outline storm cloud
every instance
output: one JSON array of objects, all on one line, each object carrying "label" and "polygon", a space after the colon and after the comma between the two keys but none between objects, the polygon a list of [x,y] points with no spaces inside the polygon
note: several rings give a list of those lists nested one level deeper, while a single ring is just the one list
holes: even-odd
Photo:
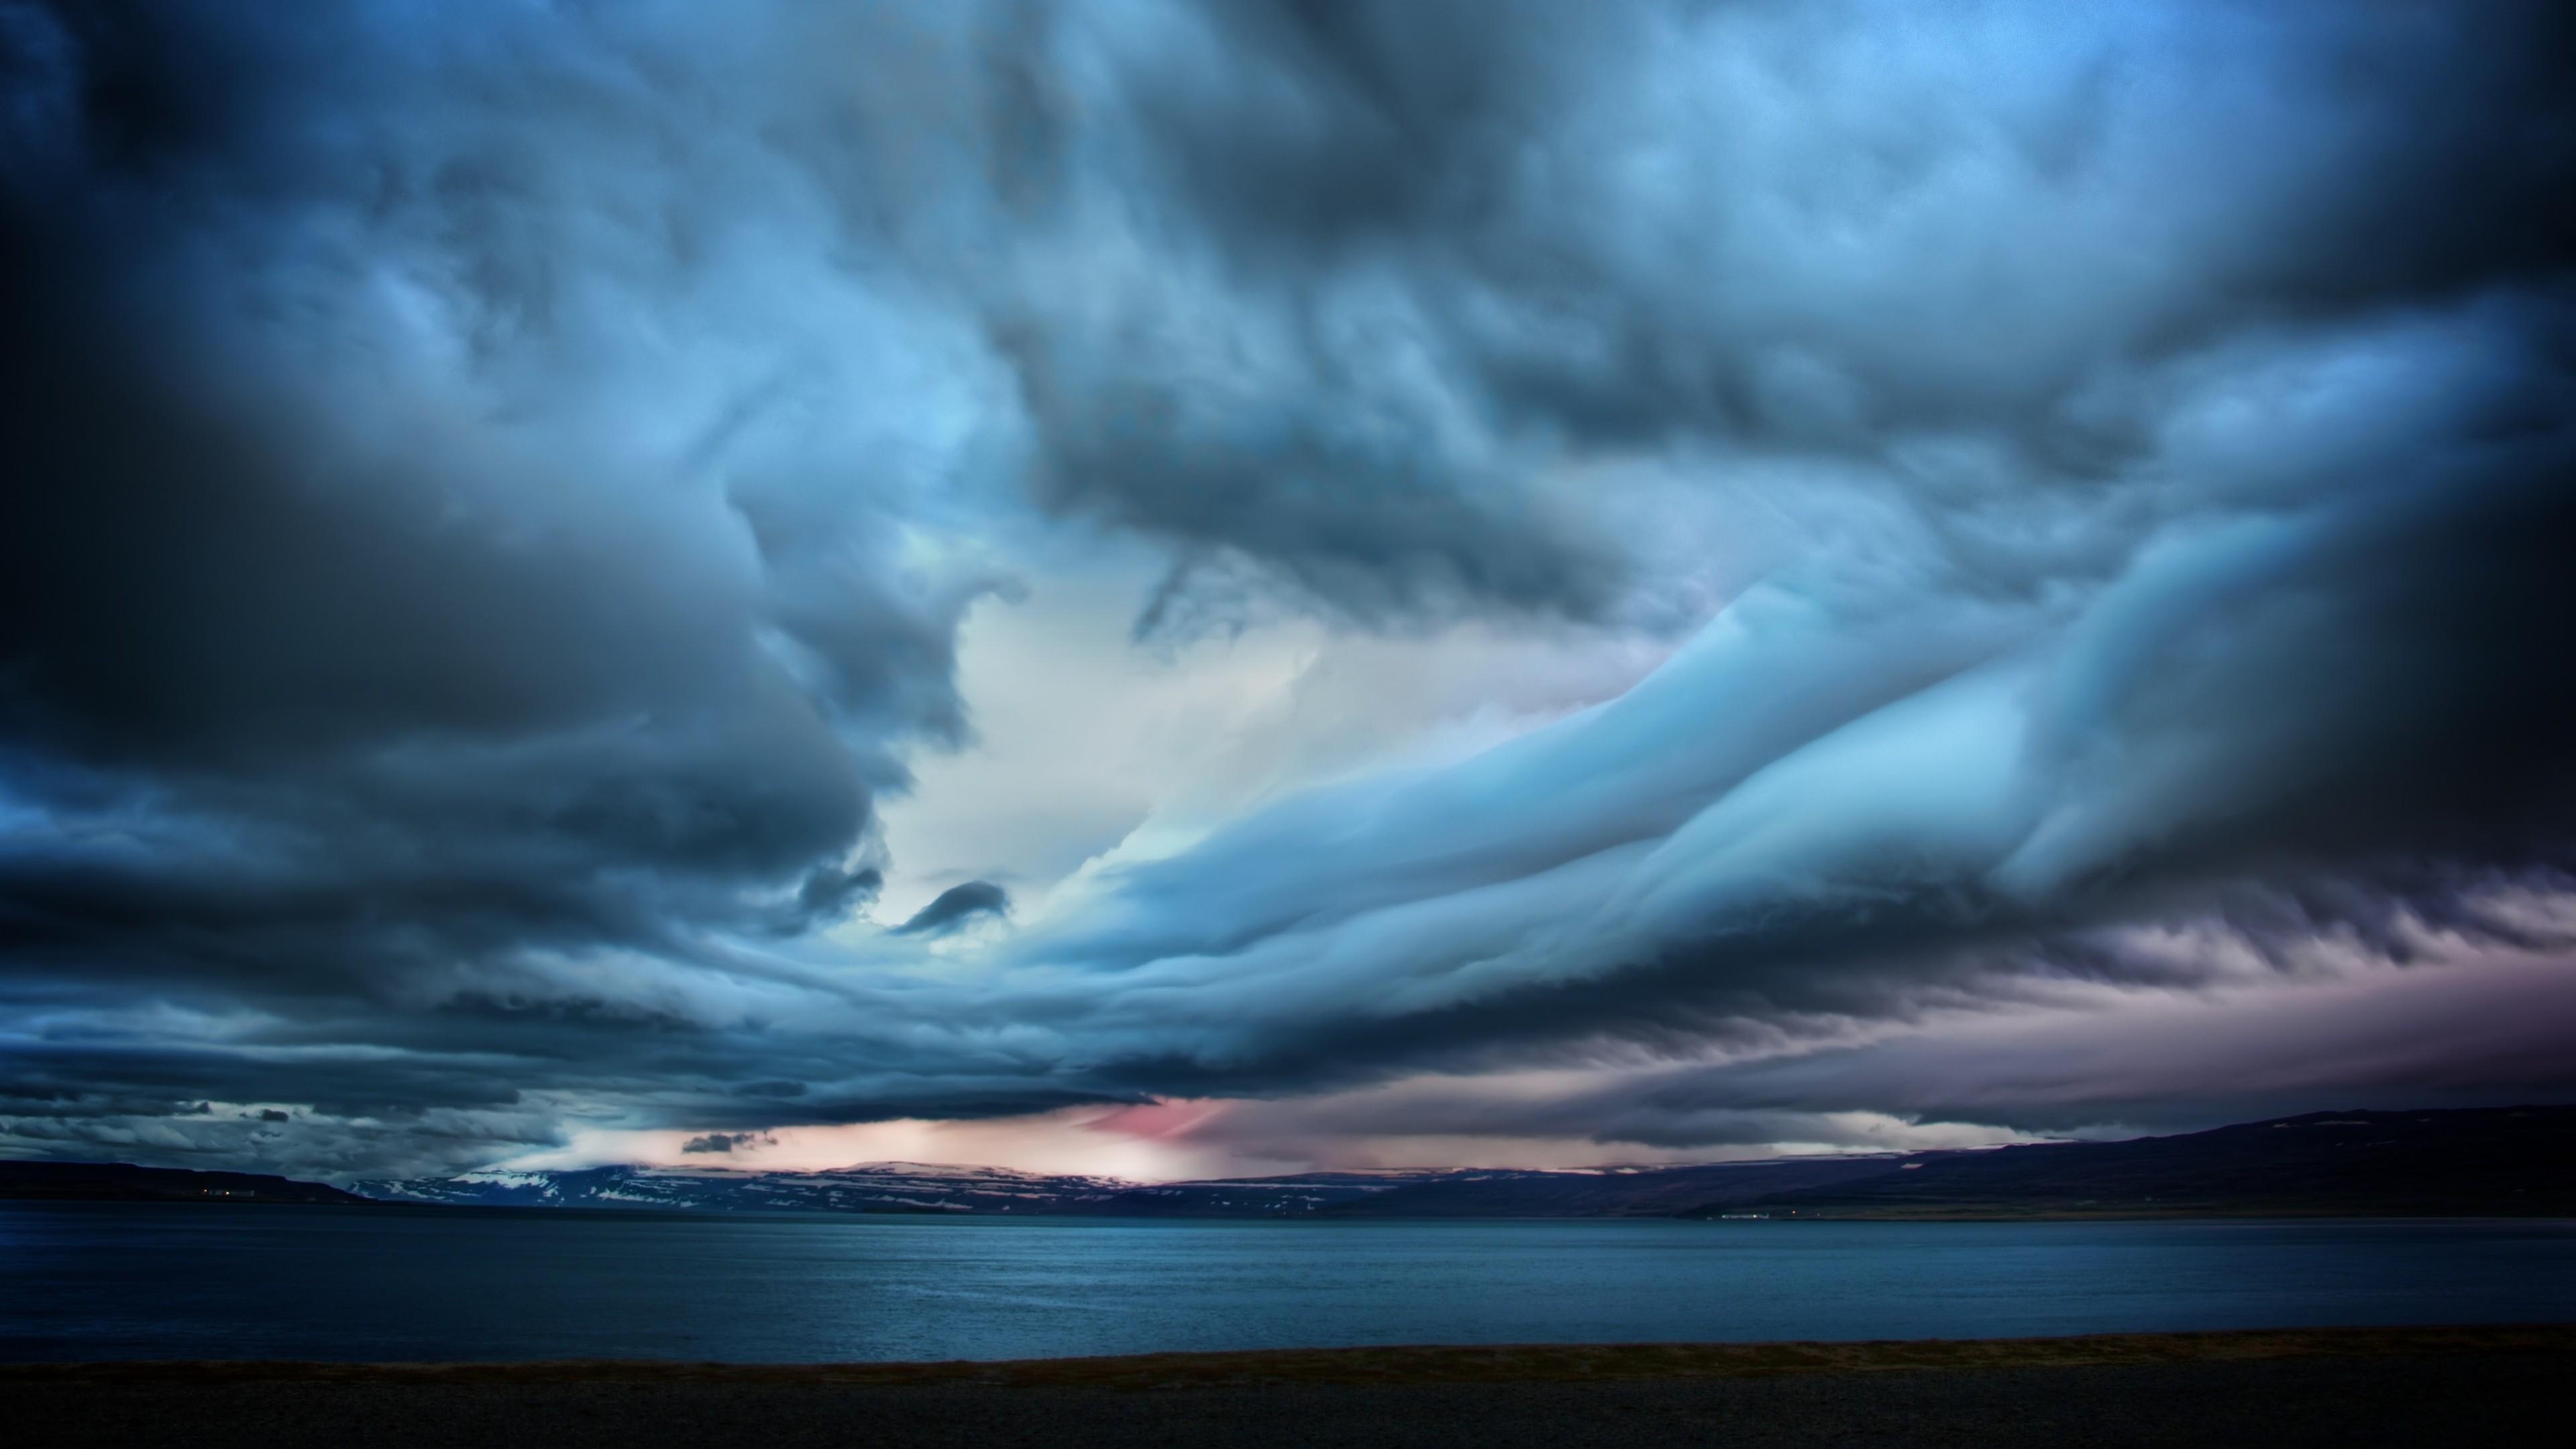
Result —
[{"label": "storm cloud", "polygon": [[[10,523],[0,530],[0,1151],[262,1161],[339,1175],[480,1164],[599,1123],[739,1142],[769,1127],[1252,1097],[1284,1142],[1386,1133],[1373,1092],[1432,1132],[1690,1147],[1835,1139],[1839,1114],[2049,1130],[2221,1116],[2387,1086],[2566,1095],[2568,913],[2576,636],[2576,26],[2560,6],[1958,5],[1935,16],[1670,3],[481,7],[0,4],[0,314]],[[1084,865],[1032,883],[989,866],[898,920],[874,921],[907,848],[884,822],[927,756],[977,747],[959,660],[970,617],[1047,605],[1030,580],[1094,557],[1145,558],[1123,633],[1147,654],[1283,627],[1437,644],[1473,629],[1666,652],[1634,687],[1483,749],[1269,793],[1224,819],[1064,853]],[[2070,1086],[2091,1043],[2219,994],[2261,999],[2265,1024]],[[1502,1084],[1610,1071],[1532,1103]]]},{"label": "storm cloud", "polygon": [[1000,917],[1009,914],[1009,896],[1001,886],[986,881],[971,881],[944,890],[928,904],[892,930],[899,935],[936,935],[948,933],[979,917]]}]

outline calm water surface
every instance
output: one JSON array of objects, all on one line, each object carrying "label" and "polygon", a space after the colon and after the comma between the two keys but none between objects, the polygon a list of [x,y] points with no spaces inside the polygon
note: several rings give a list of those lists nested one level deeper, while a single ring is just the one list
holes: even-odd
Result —
[{"label": "calm water surface", "polygon": [[2576,1221],[2363,1221],[1941,1224],[1629,1221],[1232,1222],[795,1217],[725,1218],[178,1205],[0,1205],[0,1358],[265,1357],[363,1360],[642,1357],[746,1361],[989,1358],[1318,1345],[1989,1336],[2279,1326],[2576,1319]]}]

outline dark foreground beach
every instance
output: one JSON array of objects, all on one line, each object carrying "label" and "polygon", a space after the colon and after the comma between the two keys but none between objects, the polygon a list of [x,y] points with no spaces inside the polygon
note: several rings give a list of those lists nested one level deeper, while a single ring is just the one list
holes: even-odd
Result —
[{"label": "dark foreground beach", "polygon": [[743,1366],[619,1362],[480,1365],[137,1363],[0,1367],[12,1439],[27,1444],[245,1446],[359,1443],[386,1446],[562,1443],[824,1445],[1509,1445],[1816,1444],[2127,1445],[2256,1442],[2274,1445],[2510,1444],[2545,1441],[2563,1429],[2566,1387],[2576,1380],[2576,1325],[2105,1336],[2049,1339],[1811,1344],[1355,1349],[978,1363]]}]

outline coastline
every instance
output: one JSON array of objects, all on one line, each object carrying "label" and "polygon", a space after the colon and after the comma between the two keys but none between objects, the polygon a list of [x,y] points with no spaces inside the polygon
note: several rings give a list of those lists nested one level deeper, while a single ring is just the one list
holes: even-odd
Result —
[{"label": "coastline", "polygon": [[2015,1368],[2061,1368],[2293,1359],[2509,1353],[2576,1356],[2576,1320],[2569,1323],[2310,1328],[1967,1339],[1604,1344],[1434,1345],[1250,1350],[995,1360],[749,1364],[633,1359],[450,1363],[351,1363],[256,1360],[136,1360],[0,1364],[0,1391],[35,1383],[89,1384],[354,1383],[445,1385],[582,1382],[680,1382],[894,1387],[965,1384],[992,1387],[1070,1386],[1127,1389],[1268,1383],[1422,1383],[1583,1382]]},{"label": "coastline", "polygon": [[1834,1343],[1398,1347],[985,1362],[734,1365],[625,1360],[510,1364],[373,1364],[149,1362],[0,1366],[0,1392],[27,1443],[261,1449],[358,1443],[408,1449],[494,1444],[762,1445],[766,1449],[835,1445],[1286,1446],[1337,1444],[1483,1449],[1514,1445],[1620,1448],[1721,1443],[1758,1449],[1860,1443],[1959,1443],[1993,1449],[2204,1444],[2443,1446],[2531,1443],[2559,1413],[2576,1354],[2576,1323]]},{"label": "coastline", "polygon": [[2393,1208],[2368,1205],[2291,1206],[2057,1207],[1915,1205],[1864,1209],[1567,1213],[1493,1213],[1387,1216],[1334,1212],[1291,1214],[1004,1213],[933,1208],[762,1209],[442,1202],[360,1198],[348,1201],[40,1195],[0,1191],[0,1206],[216,1208],[229,1211],[287,1209],[322,1214],[353,1212],[385,1216],[689,1222],[770,1221],[867,1221],[1083,1224],[1182,1226],[1203,1224],[1576,1223],[1647,1222],[1806,1224],[1884,1223],[1934,1224],[2188,1222],[2576,1222],[2576,1207],[2566,1203],[2470,1208]]}]

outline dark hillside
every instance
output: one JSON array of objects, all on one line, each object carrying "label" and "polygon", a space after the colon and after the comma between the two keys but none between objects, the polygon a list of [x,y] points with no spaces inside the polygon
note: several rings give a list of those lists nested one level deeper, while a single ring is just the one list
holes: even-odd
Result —
[{"label": "dark hillside", "polygon": [[152,1168],[123,1164],[0,1161],[0,1199],[38,1200],[239,1202],[368,1205],[372,1200],[328,1186],[264,1174]]},{"label": "dark hillside", "polygon": [[2576,1107],[2529,1107],[2509,1109],[2327,1112],[2183,1135],[2116,1142],[2052,1143],[1919,1158],[1867,1178],[1773,1193],[1758,1206],[1782,1215],[1833,1217],[1982,1217],[2045,1214],[2300,1214],[2557,1216],[2576,1214]]}]

